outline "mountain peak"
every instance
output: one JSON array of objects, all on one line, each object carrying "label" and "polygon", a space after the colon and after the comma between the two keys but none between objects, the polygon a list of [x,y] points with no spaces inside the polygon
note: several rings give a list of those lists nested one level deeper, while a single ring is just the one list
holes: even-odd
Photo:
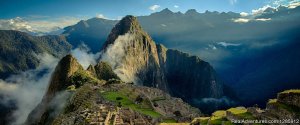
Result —
[{"label": "mountain peak", "polygon": [[49,86],[46,94],[48,98],[52,98],[56,93],[67,88],[70,85],[68,80],[67,79],[77,71],[79,70],[83,70],[83,67],[78,63],[77,59],[72,56],[73,55],[69,55],[71,54],[67,55],[61,59],[56,67],[54,72],[50,81],[50,85]]},{"label": "mountain peak", "polygon": [[127,15],[118,22],[112,30],[109,35],[106,41],[103,46],[102,50],[104,50],[109,44],[113,44],[116,39],[121,35],[125,35],[126,33],[135,34],[141,33],[144,32],[141,27],[136,17],[135,17],[131,15]]},{"label": "mountain peak", "polygon": [[164,13],[173,13],[170,9],[166,8],[161,11],[159,12]]},{"label": "mountain peak", "polygon": [[128,15],[126,16],[119,21],[119,23],[113,28],[116,29],[118,31],[119,31],[120,34],[118,35],[123,35],[128,32],[133,32],[133,30],[137,30],[141,29],[141,27],[138,22],[136,17],[135,17],[131,15]]},{"label": "mountain peak", "polygon": [[195,10],[197,9],[191,9],[187,10],[185,14],[187,15],[191,15],[200,14]]}]

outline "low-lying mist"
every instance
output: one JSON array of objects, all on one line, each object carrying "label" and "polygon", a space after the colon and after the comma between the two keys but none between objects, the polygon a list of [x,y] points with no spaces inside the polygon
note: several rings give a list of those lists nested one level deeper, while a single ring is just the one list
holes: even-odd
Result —
[{"label": "low-lying mist", "polygon": [[[39,66],[35,69],[28,70],[15,75],[11,75],[8,79],[0,79],[0,95],[2,96],[2,100],[0,100],[1,104],[9,106],[13,102],[16,108],[9,117],[10,123],[8,124],[15,125],[19,125],[25,122],[27,118],[29,113],[40,103],[46,91],[53,72],[55,68],[58,63],[59,59],[50,55],[46,53],[41,54],[34,54],[40,62]],[[99,53],[94,54],[90,52],[90,49],[86,45],[82,44],[82,45],[72,50],[71,53],[85,69],[91,64],[96,64],[96,59],[99,58]],[[60,107],[62,105],[57,105]]]}]

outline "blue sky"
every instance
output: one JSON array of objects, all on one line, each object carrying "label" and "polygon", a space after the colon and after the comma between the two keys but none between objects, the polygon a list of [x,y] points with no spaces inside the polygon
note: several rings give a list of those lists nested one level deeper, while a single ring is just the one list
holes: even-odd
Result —
[{"label": "blue sky", "polygon": [[[130,14],[135,15],[147,15],[155,11],[158,11],[165,8],[169,8],[173,11],[179,11],[184,12],[189,9],[195,9],[199,12],[203,12],[207,10],[214,11],[222,11],[247,12],[251,12],[251,10],[259,8],[266,5],[271,4],[275,1],[290,1],[288,0],[1,0],[0,5],[0,18],[5,19],[17,17],[40,16],[60,17],[61,16],[84,17],[93,17],[98,14],[113,19],[126,15]],[[150,10],[149,7],[157,4],[157,8],[154,10]]]}]

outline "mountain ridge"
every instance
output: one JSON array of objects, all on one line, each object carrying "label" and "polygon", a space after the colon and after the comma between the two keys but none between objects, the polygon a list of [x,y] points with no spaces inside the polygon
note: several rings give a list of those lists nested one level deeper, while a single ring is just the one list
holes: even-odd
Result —
[{"label": "mountain ridge", "polygon": [[[114,27],[109,37],[104,46],[100,60],[110,63],[115,73],[125,82],[133,82],[138,85],[158,88],[170,93],[173,96],[181,98],[192,104],[193,100],[200,100],[203,98],[220,98],[224,95],[223,84],[218,77],[212,66],[208,63],[195,56],[190,56],[189,54],[181,52],[177,50],[169,49],[160,44],[156,44],[147,33],[144,32],[138,22],[136,17],[130,16],[126,16]],[[120,51],[120,53],[116,53],[116,51]],[[124,31],[128,31],[125,34]],[[116,61],[115,57],[118,58]]]}]

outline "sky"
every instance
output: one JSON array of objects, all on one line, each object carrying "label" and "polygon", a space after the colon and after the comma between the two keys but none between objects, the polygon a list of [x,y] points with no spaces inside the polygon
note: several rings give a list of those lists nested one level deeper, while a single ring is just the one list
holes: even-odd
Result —
[{"label": "sky", "polygon": [[[85,20],[90,18],[95,17],[110,19],[119,19],[126,15],[136,15],[134,16],[148,15],[154,12],[160,11],[165,8],[169,8],[172,12],[177,12],[179,11],[183,13],[190,9],[195,9],[199,12],[205,12],[206,10],[213,11],[226,12],[231,11],[240,13],[242,12],[251,13],[255,9],[257,9],[267,5],[272,6],[277,6],[281,4],[285,5],[289,3],[289,2],[300,1],[300,0],[125,0],[58,0],[0,0],[0,21],[18,18],[23,20],[32,25],[48,25],[51,20],[51,27],[55,26],[62,27],[78,22],[80,20]],[[32,28],[33,31],[37,29]]]}]

